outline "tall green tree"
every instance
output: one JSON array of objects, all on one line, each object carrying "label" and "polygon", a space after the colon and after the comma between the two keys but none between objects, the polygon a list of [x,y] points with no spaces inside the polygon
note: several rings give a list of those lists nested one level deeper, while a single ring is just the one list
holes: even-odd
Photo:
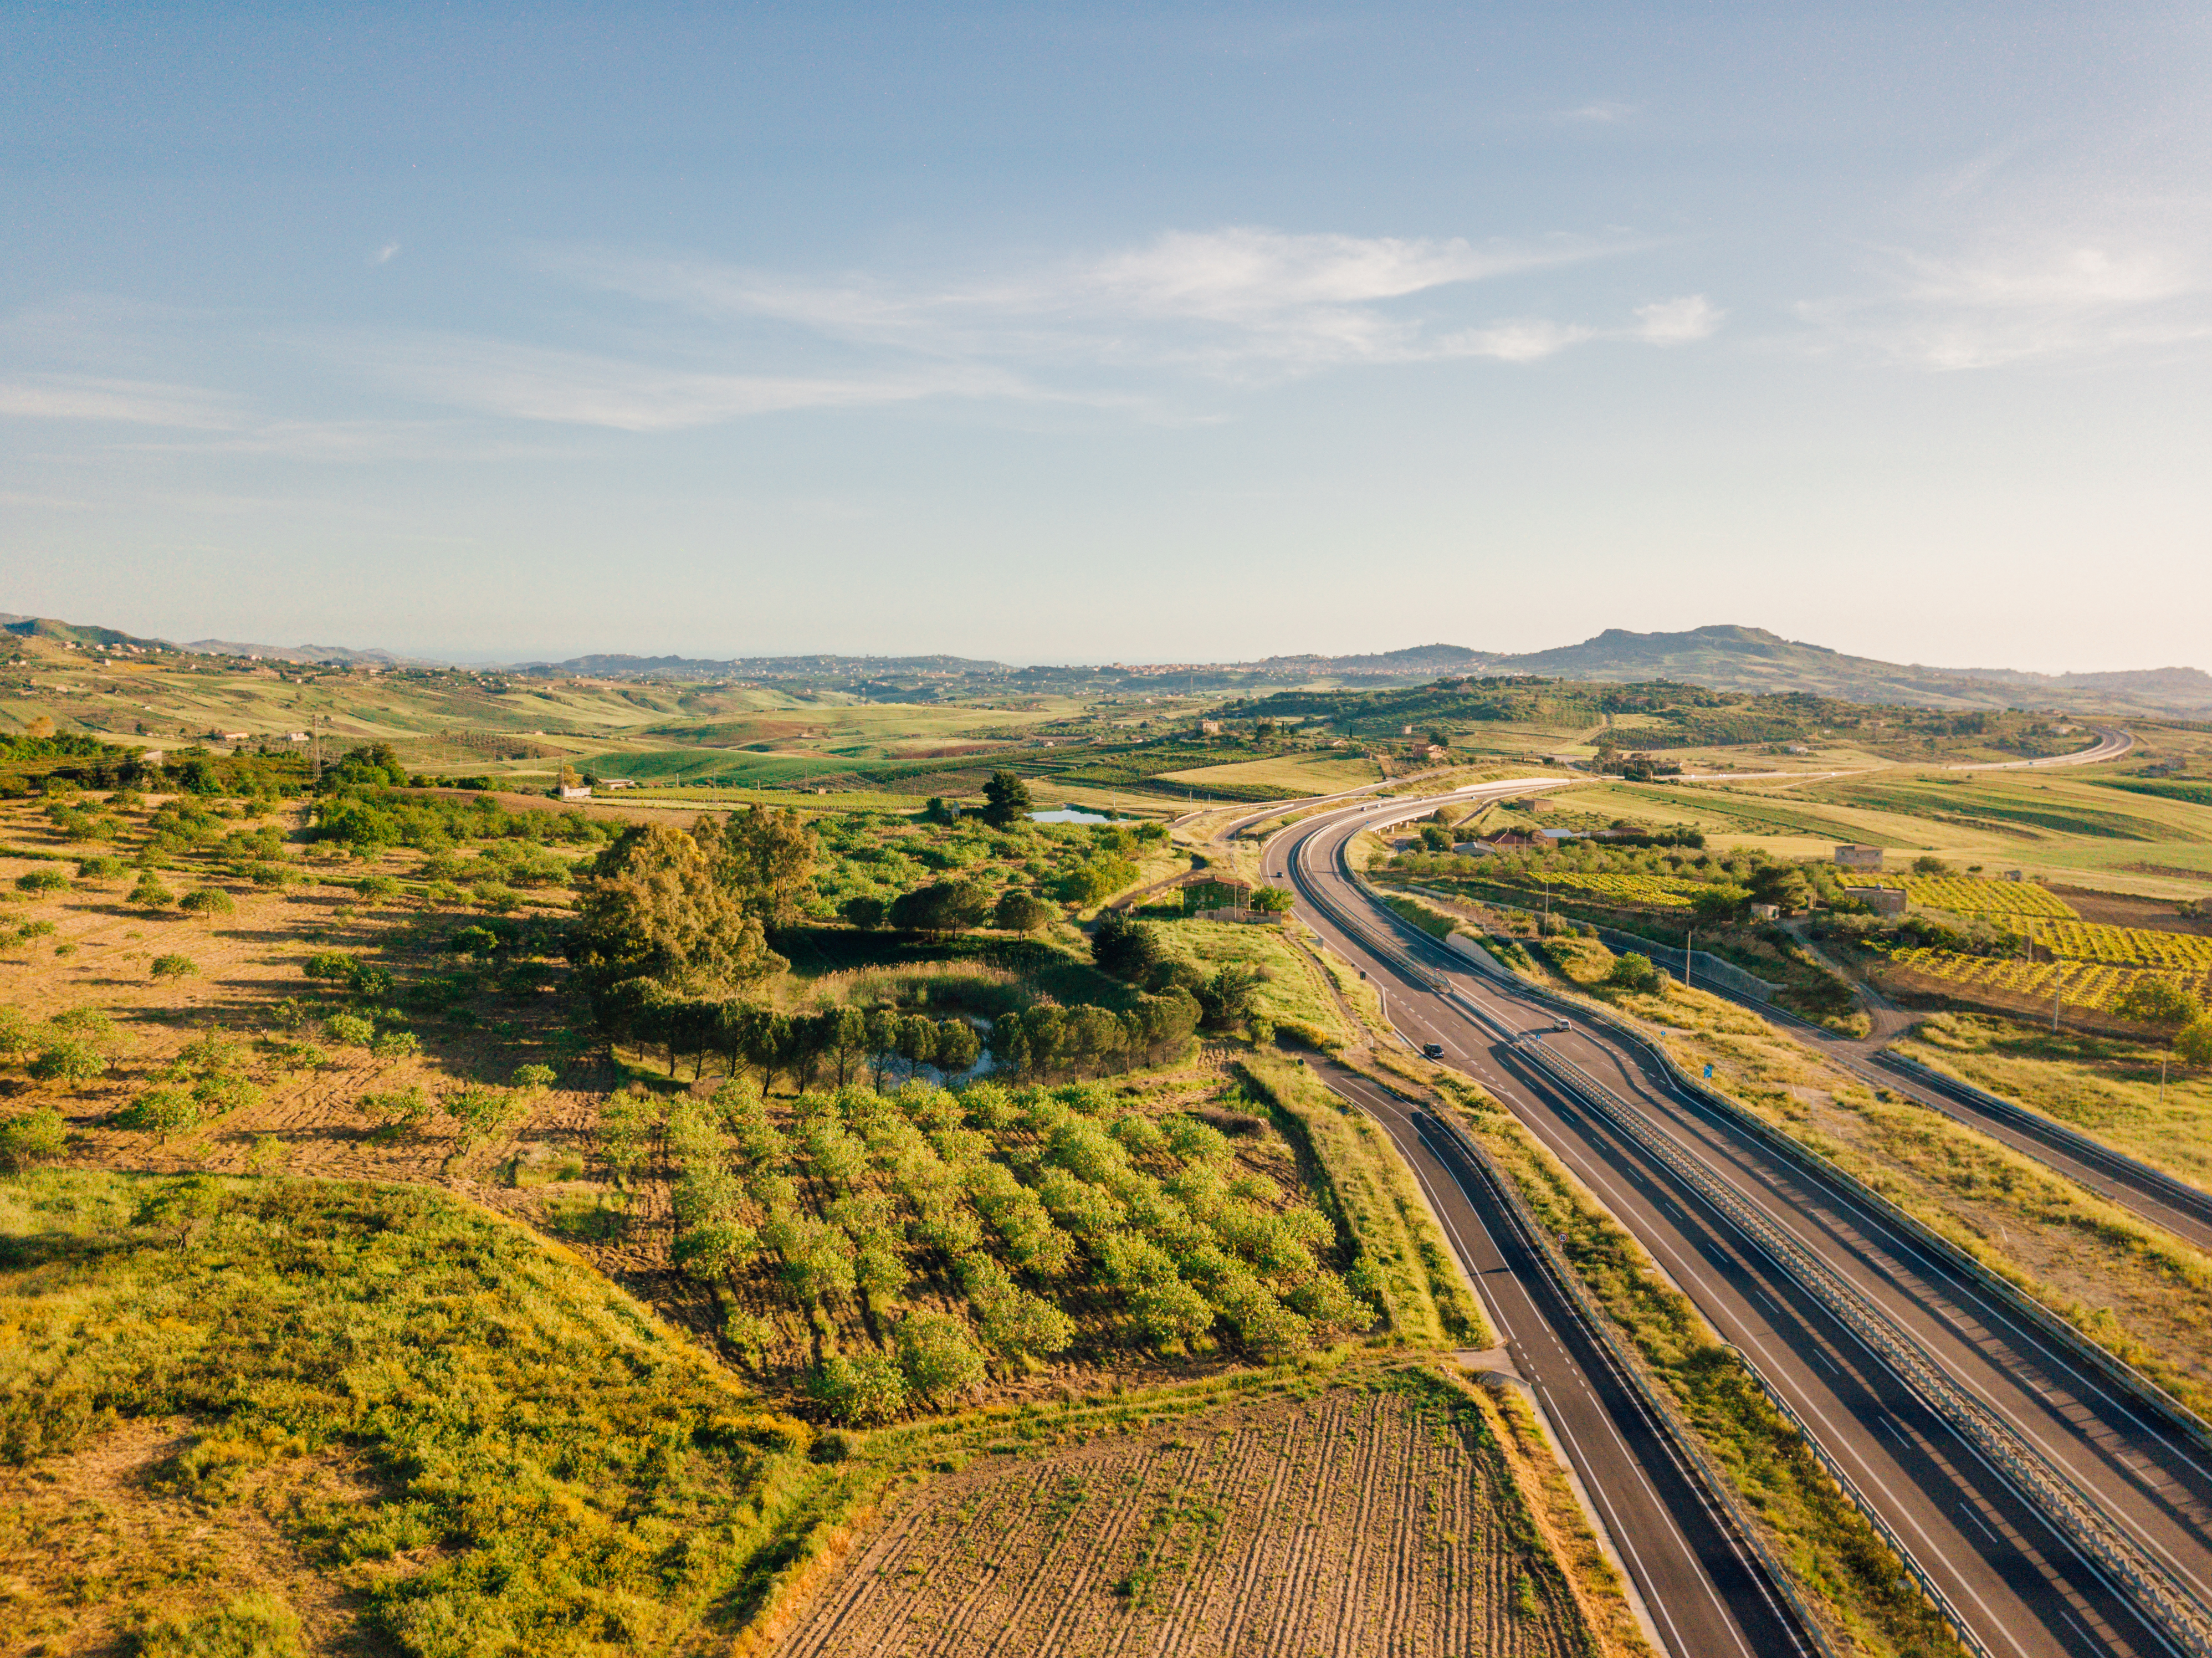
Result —
[{"label": "tall green tree", "polygon": [[815,831],[795,810],[755,805],[742,814],[732,814],[715,835],[708,820],[702,819],[696,832],[702,844],[718,839],[717,872],[727,886],[738,894],[745,908],[771,931],[796,925],[819,856],[819,840]]},{"label": "tall green tree", "polygon": [[1024,820],[1034,805],[1027,784],[1016,774],[1007,769],[994,770],[984,788],[986,805],[982,816],[994,828],[1008,829]]},{"label": "tall green tree", "polygon": [[661,823],[629,829],[595,859],[592,872],[581,882],[570,954],[588,987],[599,993],[624,981],[646,979],[689,991],[739,988],[783,970],[789,963],[768,948],[760,919],[748,912],[741,895],[721,879],[706,849],[684,830]]}]

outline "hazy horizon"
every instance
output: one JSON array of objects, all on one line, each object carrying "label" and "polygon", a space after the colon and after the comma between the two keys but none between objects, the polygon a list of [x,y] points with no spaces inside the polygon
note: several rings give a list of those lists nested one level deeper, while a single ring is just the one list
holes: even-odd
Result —
[{"label": "hazy horizon", "polygon": [[1025,662],[1212,660],[1377,653],[1442,639],[1502,653],[1745,617],[1784,636],[1893,662],[2087,672],[2198,663],[2212,510],[2212,216],[2206,188],[2212,21],[2201,9],[1625,7],[1473,13],[1454,7],[759,7],[735,15],[580,5],[445,14],[20,9],[0,21],[9,109],[0,156],[12,233],[0,290],[0,580],[11,609],[153,635],[509,660],[581,655],[952,654]]}]

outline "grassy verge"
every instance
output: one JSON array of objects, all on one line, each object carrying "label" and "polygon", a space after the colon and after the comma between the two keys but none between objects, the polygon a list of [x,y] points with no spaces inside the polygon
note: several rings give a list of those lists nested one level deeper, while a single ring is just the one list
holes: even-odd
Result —
[{"label": "grassy verge", "polygon": [[1848,1502],[1800,1437],[1684,1297],[1665,1282],[1637,1242],[1612,1221],[1596,1199],[1501,1106],[1479,1088],[1438,1069],[1389,1063],[1405,1077],[1443,1095],[1456,1118],[1504,1168],[1594,1294],[1674,1400],[1769,1533],[1777,1553],[1797,1576],[1813,1605],[1861,1652],[1888,1655],[1961,1654],[1964,1649],[1864,1517]]},{"label": "grassy verge", "polygon": [[1191,920],[1167,922],[1158,929],[1163,941],[1176,954],[1210,971],[1231,963],[1243,966],[1261,975],[1254,999],[1257,1012],[1279,1029],[1288,1029],[1315,1045],[1334,1045],[1348,1036],[1334,999],[1314,968],[1285,934],[1289,923],[1275,926]]},{"label": "grassy verge", "polygon": [[2193,1072],[2172,1061],[2161,1046],[2136,1040],[2088,1035],[2017,1020],[1963,1013],[1939,1013],[1924,1019],[1897,1051],[2057,1120],[2185,1180],[2212,1188],[2212,1072]]},{"label": "grassy verge", "polygon": [[1649,1654],[1651,1650],[1629,1606],[1620,1575],[1606,1556],[1528,1401],[1516,1391],[1468,1388],[1490,1424],[1504,1460],[1543,1540],[1561,1564],[1587,1623],[1595,1635],[1602,1654]]},{"label": "grassy verge", "polygon": [[1410,1345],[1487,1346],[1495,1341],[1412,1175],[1378,1126],[1319,1084],[1304,1066],[1267,1053],[1254,1053],[1242,1065],[1249,1084],[1270,1104],[1279,1128],[1297,1150],[1308,1180],[1352,1247],[1354,1282],[1379,1294],[1395,1333]]}]

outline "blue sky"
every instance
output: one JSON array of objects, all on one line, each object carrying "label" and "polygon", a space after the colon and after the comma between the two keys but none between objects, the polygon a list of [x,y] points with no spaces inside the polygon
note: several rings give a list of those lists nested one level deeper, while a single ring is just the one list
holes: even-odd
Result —
[{"label": "blue sky", "polygon": [[1212,659],[1448,641],[1502,650],[1726,620],[1893,659],[2046,669],[2202,665],[2212,579],[2212,15],[2200,6],[690,6],[131,8],[21,4],[0,15],[0,607],[159,633],[499,657],[584,651],[957,653],[1017,660]]}]

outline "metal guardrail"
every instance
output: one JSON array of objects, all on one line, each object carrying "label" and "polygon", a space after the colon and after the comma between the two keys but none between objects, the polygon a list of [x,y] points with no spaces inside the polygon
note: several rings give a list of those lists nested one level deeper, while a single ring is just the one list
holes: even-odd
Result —
[{"label": "metal guardrail", "polygon": [[[1998,1418],[1943,1375],[1917,1342],[1800,1243],[1752,1209],[1627,1104],[1571,1062],[1509,1029],[1437,974],[1328,900],[1311,894],[1322,908],[1419,981],[1455,1002],[1523,1053],[1536,1056],[1540,1068],[1607,1117],[1709,1201],[1884,1363],[1904,1386],[1983,1455],[2023,1499],[2039,1509],[2122,1588],[2144,1616],[2183,1651],[2212,1658],[2212,1614],[2106,1518],[2092,1497],[2024,1443]],[[1664,1051],[1585,1003],[1552,994],[1486,961],[1482,964],[1500,978],[1511,977],[1516,990],[1575,1008],[1642,1048],[1681,1086],[1826,1179],[1837,1182],[1918,1240],[1924,1239],[2011,1305],[2026,1297],[1844,1170],[1813,1156],[1726,1099],[1684,1076]],[[2068,1327],[2060,1326],[2070,1348],[2094,1346]],[[1373,890],[1346,862],[1344,872],[1364,890]],[[1899,1551],[1918,1579],[1926,1580],[1909,1552]]]},{"label": "metal guardrail", "polygon": [[[1419,1121],[1435,1124],[1492,1190],[1523,1240],[1667,1440],[1711,1509],[1717,1510],[1781,1601],[1804,1643],[1826,1658],[1841,1656],[1804,1600],[1795,1578],[1777,1558],[1751,1521],[1730,1481],[1713,1463],[1698,1437],[1634,1349],[1595,1299],[1513,1181],[1484,1149],[1449,1121],[1425,1111]],[[1961,1626],[1967,1645],[1982,1658],[1990,1656]]]},{"label": "metal guardrail", "polygon": [[1977,1658],[1995,1658],[1972,1631],[1943,1589],[1924,1570],[1900,1536],[1863,1493],[1844,1466],[1824,1447],[1796,1410],[1749,1355],[1732,1344],[1723,1344],[1753,1379],[1778,1412],[1793,1426],[1808,1448],[1854,1507],[1881,1538],[1964,1644]]},{"label": "metal guardrail", "polygon": [[2121,1587],[2147,1619],[2184,1650],[2212,1658],[2212,1615],[2106,1515],[2091,1495],[2025,1442],[1996,1414],[1947,1376],[1915,1341],[1863,1293],[1650,1123],[1641,1112],[1536,1037],[1517,1042],[1517,1051],[1600,1114],[1707,1203],[1885,1365],[1920,1402],[1969,1443],[1999,1475]]}]

